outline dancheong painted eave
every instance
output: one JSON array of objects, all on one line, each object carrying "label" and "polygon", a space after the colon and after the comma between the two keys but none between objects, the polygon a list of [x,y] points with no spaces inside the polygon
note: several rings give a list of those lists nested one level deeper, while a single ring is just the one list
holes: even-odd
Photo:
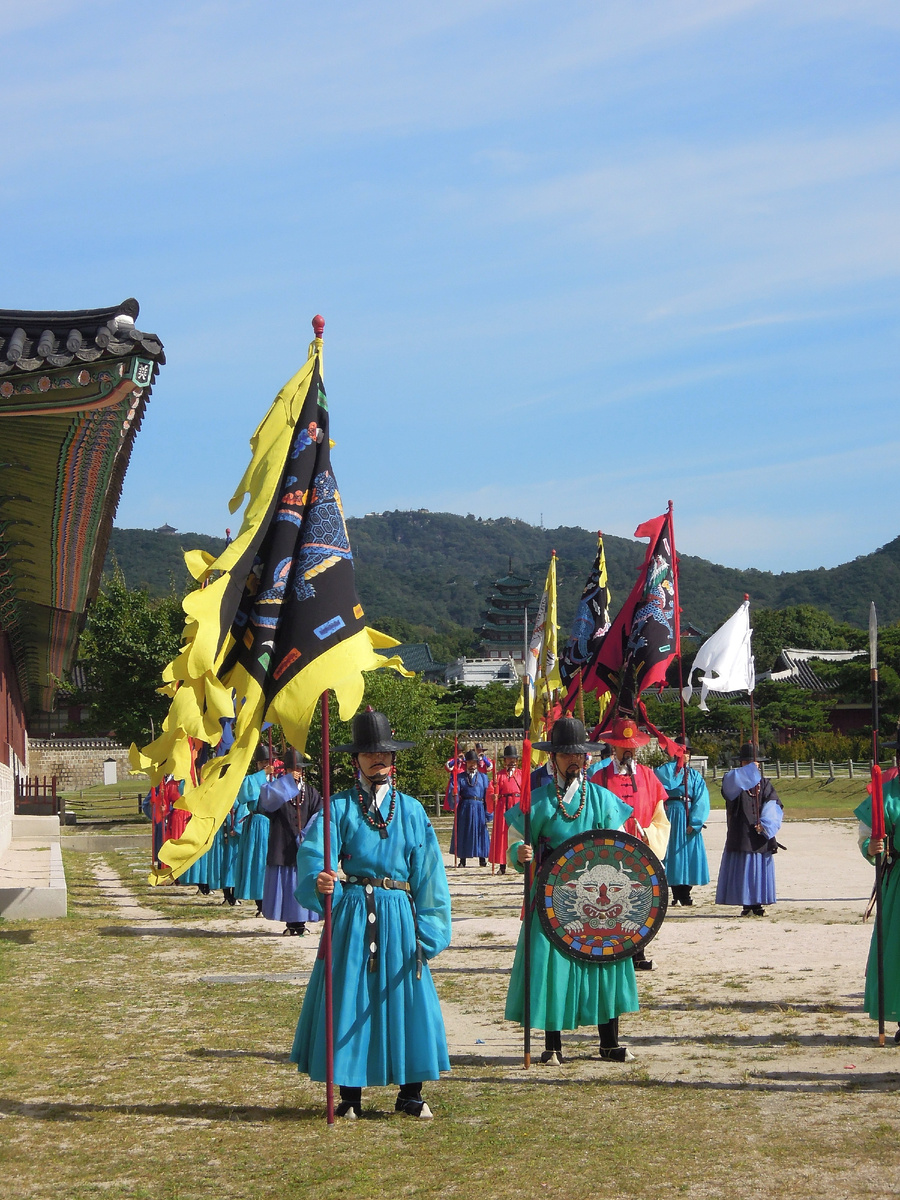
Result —
[{"label": "dancheong painted eave", "polygon": [[135,327],[140,305],[132,298],[109,308],[62,311],[0,310],[0,628],[8,634],[26,704],[31,711],[52,708],[56,683],[70,669],[89,605],[97,594],[106,550],[130,454],[155,378],[166,359],[160,339]]}]

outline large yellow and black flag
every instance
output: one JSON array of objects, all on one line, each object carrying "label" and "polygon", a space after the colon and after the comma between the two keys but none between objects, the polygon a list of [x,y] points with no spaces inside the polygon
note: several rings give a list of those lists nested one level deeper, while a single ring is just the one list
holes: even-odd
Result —
[{"label": "large yellow and black flag", "polygon": [[356,592],[352,556],[337,485],[331,465],[327,402],[322,381],[322,339],[315,337],[305,366],[283,387],[251,440],[252,459],[229,505],[233,513],[248,499],[240,532],[218,558],[199,550],[185,554],[186,563],[200,586],[186,597],[184,645],[162,676],[173,698],[161,736],[136,757],[155,784],[168,773],[190,780],[191,738],[217,745],[221,735],[220,718],[235,717],[234,741],[227,754],[208,761],[199,786],[186,792],[180,804],[193,814],[183,835],[160,848],[161,869],[150,874],[152,884],[180,875],[210,847],[215,832],[232,806],[256,748],[263,721],[278,722],[291,744],[303,749],[317,700],[326,689],[336,693],[341,720],[349,720],[363,699],[363,671],[392,666],[402,670],[401,660],[376,654],[375,648],[396,645],[396,641],[366,626]]}]

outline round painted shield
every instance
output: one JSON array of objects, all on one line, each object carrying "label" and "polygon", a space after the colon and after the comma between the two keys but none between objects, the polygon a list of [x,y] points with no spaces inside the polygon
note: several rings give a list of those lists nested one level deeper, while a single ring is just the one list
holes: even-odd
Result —
[{"label": "round painted shield", "polygon": [[543,930],[556,948],[579,962],[608,963],[635,955],[658,932],[668,907],[668,889],[663,867],[648,846],[627,832],[598,829],[574,835],[548,854],[537,873],[536,904]]}]

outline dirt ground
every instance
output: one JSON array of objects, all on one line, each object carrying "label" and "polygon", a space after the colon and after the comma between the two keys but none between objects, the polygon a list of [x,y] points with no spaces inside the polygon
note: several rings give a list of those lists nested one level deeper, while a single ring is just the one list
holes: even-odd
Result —
[{"label": "dirt ground", "polygon": [[[892,1090],[900,1084],[900,1047],[893,1047],[893,1024],[888,1029],[890,1048],[881,1049],[862,1006],[864,973],[872,925],[862,921],[872,882],[872,871],[857,850],[855,821],[787,822],[780,838],[788,848],[775,859],[779,901],[762,917],[740,918],[738,909],[714,905],[715,873],[724,841],[724,813],[713,812],[705,834],[713,882],[695,890],[693,908],[672,907],[649,950],[655,969],[638,974],[641,1012],[621,1018],[622,1039],[636,1054],[636,1063],[618,1067],[597,1060],[592,1030],[566,1035],[567,1061],[561,1068],[533,1067],[545,1073],[554,1070],[569,1082],[637,1071],[647,1080],[716,1084],[758,1084],[768,1089],[845,1087],[848,1083]],[[521,877],[508,873],[504,878],[476,865],[454,870],[447,856],[454,915],[452,946],[431,964],[441,995],[453,1061],[521,1070],[522,1030],[503,1019],[503,1004],[520,925]],[[265,938],[263,971],[201,976],[209,984],[250,983],[257,980],[305,985],[318,948],[318,933],[313,925],[307,939]],[[93,869],[119,916],[145,925],[146,932],[167,918],[149,906],[159,894],[147,889],[139,903],[130,888],[116,887],[117,874],[99,860]],[[216,928],[260,932],[280,933],[281,925],[250,918],[251,905],[236,916],[220,908],[215,914]],[[543,1048],[539,1032],[534,1034],[535,1050]],[[134,882],[142,883],[139,857]]]},{"label": "dirt ground", "polygon": [[[738,909],[714,905],[715,883],[694,890],[693,908],[670,908],[662,929],[648,950],[655,969],[638,975],[642,1013],[621,1018],[622,1038],[638,1057],[635,1064],[615,1069],[593,1057],[595,1040],[590,1030],[567,1036],[573,1058],[556,1071],[569,1080],[639,1069],[646,1078],[718,1085],[757,1082],[766,1088],[845,1087],[849,1082],[893,1090],[900,1082],[900,1047],[878,1048],[874,1024],[863,1011],[863,981],[872,925],[862,920],[872,883],[872,871],[857,850],[854,821],[804,821],[785,824],[781,839],[787,847],[775,859],[779,901],[762,917],[740,918]],[[519,880],[488,878],[489,871],[450,871],[456,909],[453,946],[434,964],[437,971],[464,966],[470,970],[508,974],[520,921],[508,911],[519,900]],[[447,1005],[447,1027],[456,1054],[519,1067],[522,1036],[493,1009],[466,1011],[467,1005]],[[713,876],[724,844],[724,813],[713,813],[705,835]]]}]

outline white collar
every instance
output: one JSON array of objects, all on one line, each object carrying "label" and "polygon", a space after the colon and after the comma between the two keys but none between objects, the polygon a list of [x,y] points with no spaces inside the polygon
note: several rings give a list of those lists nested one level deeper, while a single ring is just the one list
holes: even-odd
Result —
[{"label": "white collar", "polygon": [[359,782],[363,791],[369,798],[368,808],[375,806],[380,810],[383,807],[385,799],[390,794],[391,788],[391,780],[377,786],[374,790],[374,801],[373,798],[373,790],[371,785],[365,777],[359,776]]},{"label": "white collar", "polygon": [[[578,774],[567,787],[562,797],[562,802],[565,804],[574,797],[581,785],[583,780],[583,773],[579,772]],[[560,788],[565,785],[565,780],[557,771],[556,775],[557,787]]]}]

